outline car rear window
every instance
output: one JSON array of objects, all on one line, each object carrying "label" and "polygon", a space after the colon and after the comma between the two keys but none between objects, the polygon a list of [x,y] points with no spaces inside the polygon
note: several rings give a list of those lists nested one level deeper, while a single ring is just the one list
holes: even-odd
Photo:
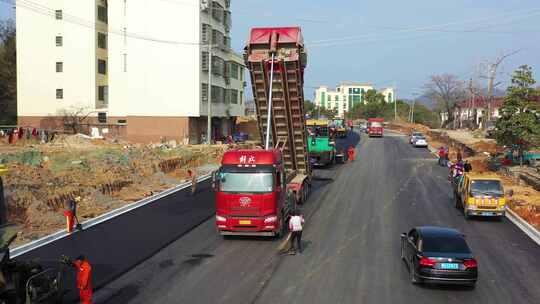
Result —
[{"label": "car rear window", "polygon": [[422,238],[422,252],[438,252],[461,253],[471,253],[470,249],[466,243],[464,239],[458,236],[428,236]]}]

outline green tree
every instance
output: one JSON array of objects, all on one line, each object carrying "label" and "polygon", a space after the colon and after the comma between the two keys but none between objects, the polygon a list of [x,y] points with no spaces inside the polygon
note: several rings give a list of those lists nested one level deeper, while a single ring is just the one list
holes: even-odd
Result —
[{"label": "green tree", "polygon": [[16,89],[16,51],[15,30],[15,26],[12,20],[1,22],[0,20],[0,124],[15,124],[17,117],[17,109],[16,98],[17,94]]},{"label": "green tree", "polygon": [[515,70],[512,76],[511,83],[507,90],[507,95],[500,110],[501,116],[496,124],[495,137],[499,145],[512,146],[517,148],[521,157],[523,152],[534,146],[540,146],[540,105],[538,101],[539,93],[533,86],[536,82],[533,77],[532,69],[528,66],[524,65]]},{"label": "green tree", "polygon": [[309,117],[314,117],[315,114],[316,116],[316,107],[314,103],[313,103],[309,100],[304,100],[304,109],[305,113],[309,115]]}]

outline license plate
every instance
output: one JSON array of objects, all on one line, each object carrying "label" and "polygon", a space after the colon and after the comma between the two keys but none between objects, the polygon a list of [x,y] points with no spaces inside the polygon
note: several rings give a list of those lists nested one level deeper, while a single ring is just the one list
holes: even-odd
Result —
[{"label": "license plate", "polygon": [[241,225],[249,225],[251,224],[251,220],[240,220],[239,223]]},{"label": "license plate", "polygon": [[448,269],[455,270],[459,269],[459,264],[455,263],[441,263],[441,269]]},{"label": "license plate", "polygon": [[492,216],[495,215],[491,212],[482,212],[482,215],[485,216]]}]

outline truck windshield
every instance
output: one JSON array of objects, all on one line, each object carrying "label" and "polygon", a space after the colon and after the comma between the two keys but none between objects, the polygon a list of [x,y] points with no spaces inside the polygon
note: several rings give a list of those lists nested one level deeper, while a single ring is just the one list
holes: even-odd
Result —
[{"label": "truck windshield", "polygon": [[371,122],[370,125],[370,127],[375,127],[379,128],[377,127],[382,127],[382,124],[379,122]]},{"label": "truck windshield", "polygon": [[224,192],[245,193],[267,193],[273,191],[273,182],[274,178],[272,173],[257,173],[247,172],[243,173],[227,172],[222,172],[220,176],[220,190]]},{"label": "truck windshield", "polygon": [[313,126],[309,126],[308,129],[308,131],[311,136],[322,137],[328,137],[328,128],[326,127]]},{"label": "truck windshield", "polygon": [[500,181],[496,180],[474,180],[472,181],[471,182],[471,192],[472,196],[485,195],[501,196],[504,193]]}]

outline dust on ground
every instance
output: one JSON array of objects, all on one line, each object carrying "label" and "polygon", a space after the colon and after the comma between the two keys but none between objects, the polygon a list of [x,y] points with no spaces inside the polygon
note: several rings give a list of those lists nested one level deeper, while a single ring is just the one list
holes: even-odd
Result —
[{"label": "dust on ground", "polygon": [[223,154],[226,150],[238,147],[237,145],[178,145],[173,142],[149,145],[136,145],[125,142],[113,142],[109,140],[94,140],[81,135],[66,136],[61,134],[52,142],[44,144],[34,140],[22,141],[10,145],[0,142],[0,161],[7,165],[9,173],[3,177],[9,221],[20,225],[22,229],[14,245],[20,245],[65,228],[65,220],[63,213],[67,202],[77,196],[81,197],[77,212],[80,221],[84,221],[174,186],[188,180],[187,169],[195,170],[198,175],[206,174],[219,163]]}]

